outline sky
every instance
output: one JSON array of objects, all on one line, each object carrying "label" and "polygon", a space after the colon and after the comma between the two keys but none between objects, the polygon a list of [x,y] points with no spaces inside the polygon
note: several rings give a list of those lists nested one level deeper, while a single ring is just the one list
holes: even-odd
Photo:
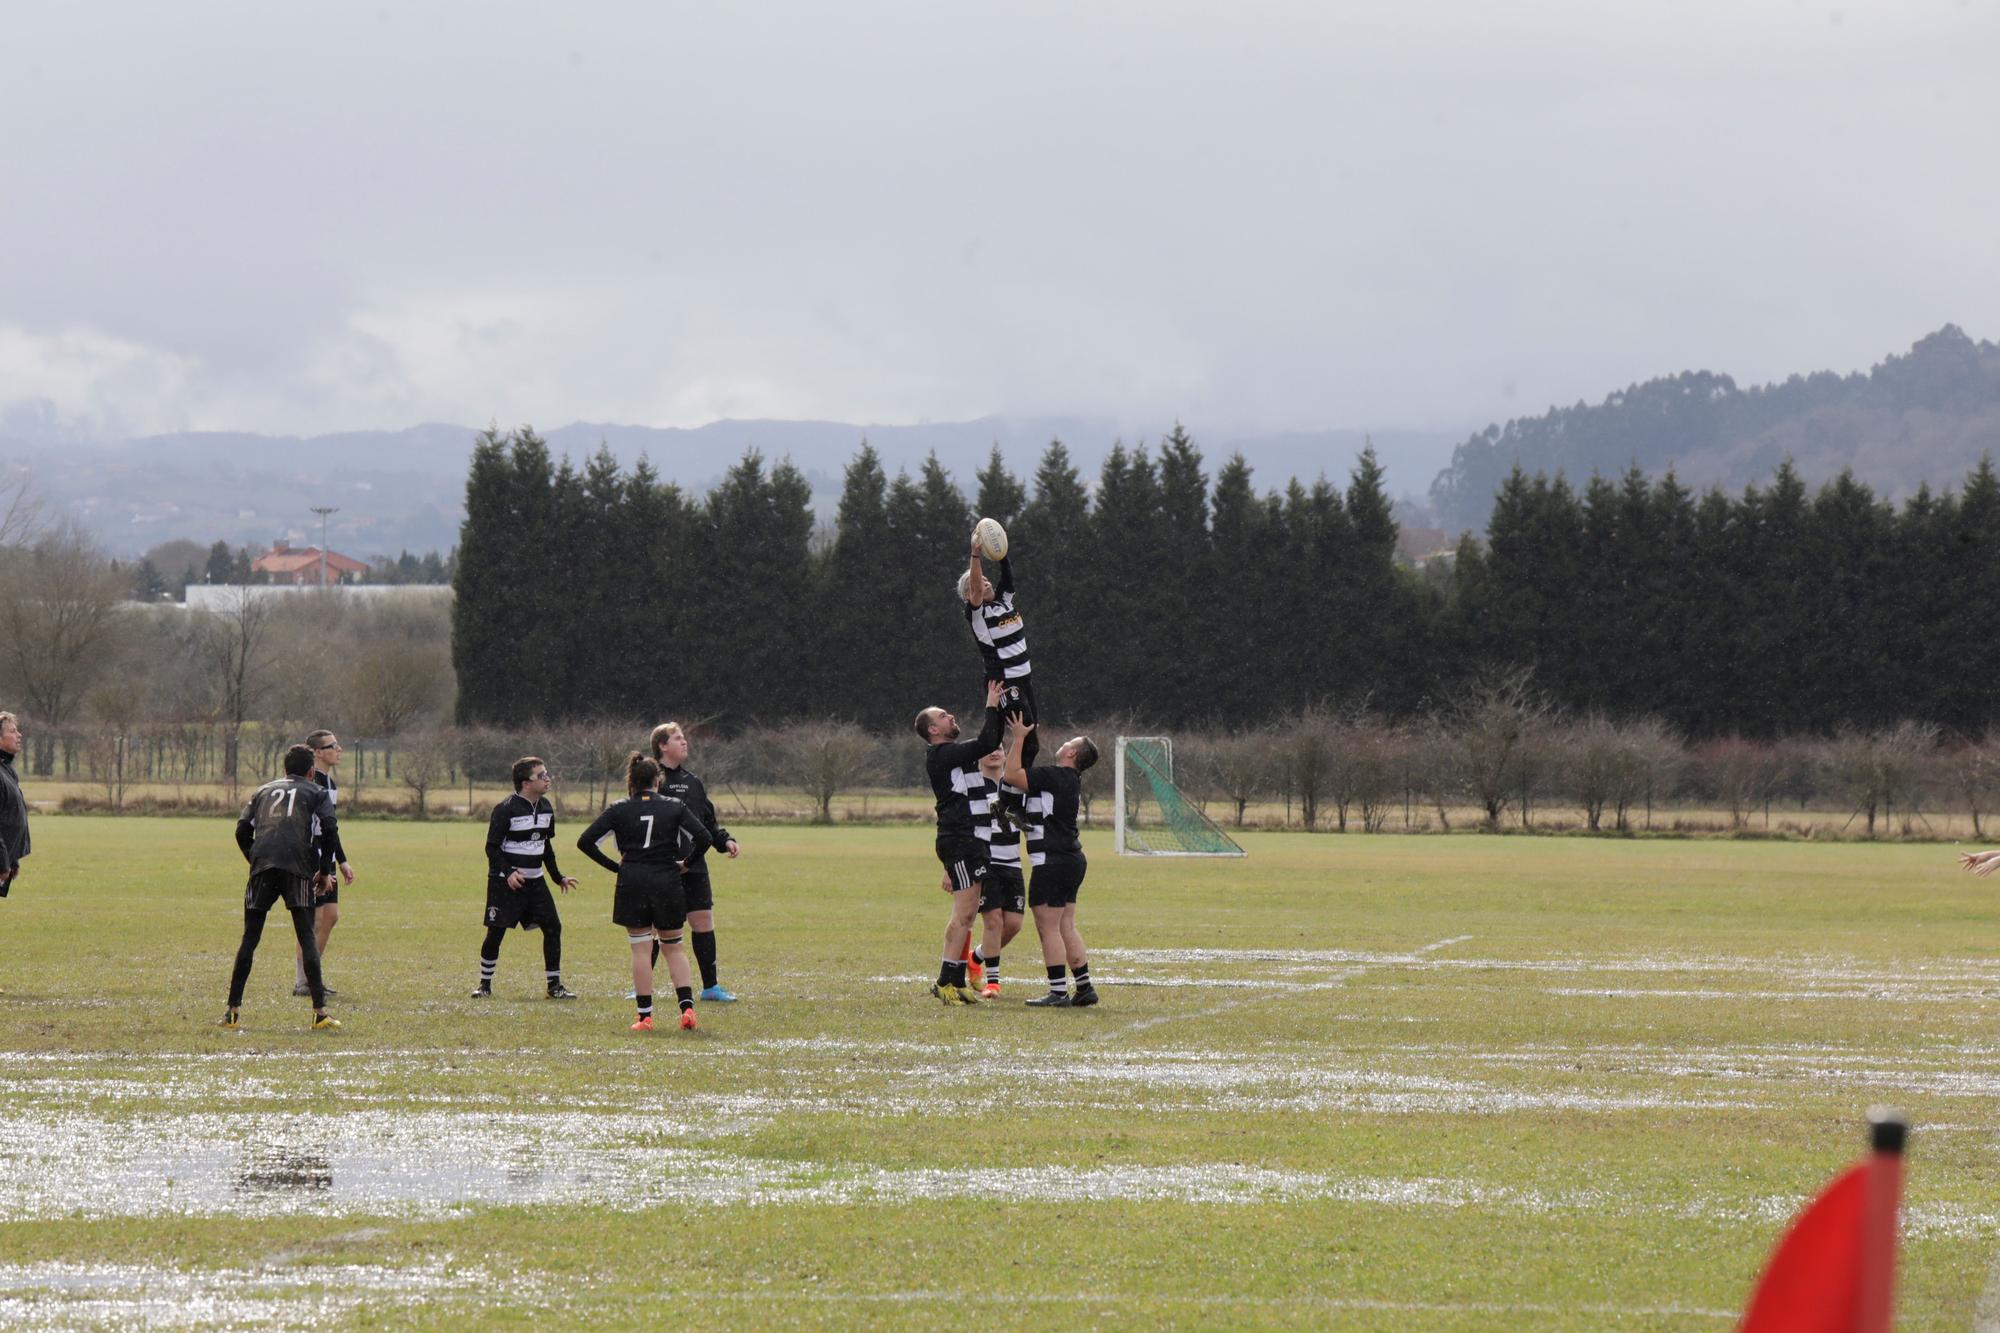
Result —
[{"label": "sky", "polygon": [[1689,368],[1727,371],[1746,384],[1817,369],[1860,370],[1947,322],[2000,339],[2000,182],[1990,141],[2000,110],[2000,0],[1353,3],[816,1],[309,4],[95,1],[0,8],[0,418],[108,437],[191,429],[305,434],[442,422],[691,426],[726,417],[909,423],[1050,412],[1243,430],[1471,428]]}]

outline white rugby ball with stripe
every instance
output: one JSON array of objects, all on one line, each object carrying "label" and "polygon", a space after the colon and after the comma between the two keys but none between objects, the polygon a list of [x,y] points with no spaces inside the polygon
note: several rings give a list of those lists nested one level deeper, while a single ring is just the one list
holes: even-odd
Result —
[{"label": "white rugby ball with stripe", "polygon": [[981,517],[975,528],[975,536],[985,558],[996,560],[1004,558],[1008,551],[1008,536],[1003,526],[996,520],[989,517]]}]

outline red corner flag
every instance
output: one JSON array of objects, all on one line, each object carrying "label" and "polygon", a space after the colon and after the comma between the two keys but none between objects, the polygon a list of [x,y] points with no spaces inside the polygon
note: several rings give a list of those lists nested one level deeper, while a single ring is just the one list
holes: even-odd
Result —
[{"label": "red corner flag", "polygon": [[1902,1182],[1902,1157],[1907,1124],[1892,1112],[1871,1111],[1871,1154],[1859,1164],[1835,1179],[1795,1222],[1774,1251],[1753,1295],[1739,1333],[1887,1333],[1891,1326],[1897,1218]]}]

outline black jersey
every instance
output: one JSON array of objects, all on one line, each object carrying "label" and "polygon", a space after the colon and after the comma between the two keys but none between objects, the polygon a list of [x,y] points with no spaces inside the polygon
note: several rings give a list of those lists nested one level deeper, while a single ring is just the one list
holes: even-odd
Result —
[{"label": "black jersey", "polygon": [[974,740],[945,742],[929,746],[926,755],[926,768],[936,800],[938,837],[975,837],[978,825],[971,804],[972,793],[983,792],[987,781],[978,766],[979,760],[997,748],[1001,734],[1001,717],[997,708],[987,710],[982,732]]},{"label": "black jersey", "polygon": [[332,870],[335,864],[331,849],[338,824],[328,792],[307,777],[286,777],[266,784],[251,795],[236,825],[236,838],[254,874],[276,869],[303,879]]},{"label": "black jersey", "polygon": [[[595,862],[617,873],[625,867],[647,867],[678,875],[678,865],[706,849],[709,835],[693,812],[680,800],[649,791],[614,802],[599,815],[578,839],[578,847]],[[598,846],[607,833],[613,836],[623,862],[611,860]]]},{"label": "black jersey", "polygon": [[485,848],[491,875],[504,878],[517,871],[526,879],[543,878],[545,865],[548,873],[561,878],[553,849],[555,823],[552,805],[545,796],[532,801],[517,791],[495,806],[491,816]]},{"label": "black jersey", "polygon": [[998,579],[993,580],[994,598],[976,607],[969,601],[963,603],[963,610],[985,661],[987,678],[1019,683],[1030,677],[1031,669],[1023,619],[1015,603],[1010,561],[1004,558],[999,563]]},{"label": "black jersey", "polygon": [[1041,866],[1047,856],[1072,857],[1082,855],[1077,826],[1080,802],[1081,776],[1076,770],[1060,764],[1027,769],[1027,805],[1030,821],[1028,840],[1031,864]]},{"label": "black jersey", "polygon": [[27,804],[14,767],[14,755],[0,752],[0,875],[17,868],[21,860],[30,853],[31,845],[29,834]]},{"label": "black jersey", "polygon": [[323,771],[315,767],[310,776],[312,781],[321,787],[327,794],[326,808],[329,815],[327,839],[331,861],[336,864],[344,864],[347,860],[338,832],[337,821],[331,817],[337,814],[338,792],[338,783],[331,771]]},{"label": "black jersey", "polygon": [[[686,805],[702,824],[712,847],[725,850],[730,838],[728,831],[719,825],[714,807],[701,780],[684,768],[667,768],[663,768],[662,792]],[[686,859],[691,871],[703,866],[708,848],[704,847]]]}]

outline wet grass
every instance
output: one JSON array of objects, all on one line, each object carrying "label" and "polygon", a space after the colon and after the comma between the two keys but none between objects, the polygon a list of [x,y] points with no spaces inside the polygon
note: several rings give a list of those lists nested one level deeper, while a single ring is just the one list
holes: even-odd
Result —
[{"label": "wet grass", "polygon": [[593,871],[564,904],[570,1005],[540,1000],[540,938],[509,937],[493,1002],[469,1000],[484,890],[476,826],[356,821],[347,842],[359,868],[327,966],[344,1032],[309,1035],[284,936],[268,931],[239,1035],[215,1032],[240,920],[240,868],[225,821],[42,818],[31,868],[0,918],[0,1323],[631,1325],[671,1309],[730,1326],[1125,1324],[1459,1328],[1727,1328],[1772,1237],[1803,1197],[1858,1151],[1866,1105],[1899,1104],[1914,1120],[1901,1303],[1904,1328],[1963,1328],[2000,1299],[1988,1277],[2000,1245],[2000,887],[1959,875],[1939,847],[1545,839],[1251,836],[1247,862],[1122,862],[1096,841],[1081,916],[1106,1002],[1095,1011],[1032,1012],[1033,930],[1006,955],[1007,1003],[949,1012],[923,994],[945,906],[919,829],[747,827],[744,859],[717,868],[723,975],[743,1003],[702,1006],[699,1034],[629,1035],[623,932],[609,924],[609,878]]}]

